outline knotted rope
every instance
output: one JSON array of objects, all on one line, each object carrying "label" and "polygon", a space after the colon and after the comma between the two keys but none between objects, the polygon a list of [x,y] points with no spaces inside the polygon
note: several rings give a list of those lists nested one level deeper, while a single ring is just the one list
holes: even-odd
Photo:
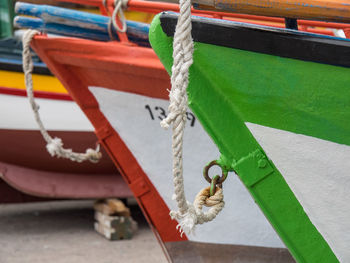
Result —
[{"label": "knotted rope", "polygon": [[61,139],[56,137],[54,138],[51,137],[46,130],[41,120],[39,113],[39,105],[35,102],[33,92],[33,83],[32,78],[33,64],[31,55],[30,50],[30,43],[34,36],[40,32],[33,30],[27,30],[24,34],[22,39],[23,47],[23,69],[25,76],[25,82],[27,93],[28,98],[35,117],[35,119],[39,127],[41,133],[47,144],[46,147],[51,156],[55,156],[69,159],[73,161],[80,162],[88,160],[94,163],[98,162],[103,155],[99,152],[99,144],[96,149],[87,149],[85,153],[77,153],[72,151],[72,149],[67,149],[63,148],[63,143]]},{"label": "knotted rope", "polygon": [[[112,40],[116,40],[116,37],[115,37],[112,29],[122,33],[126,32],[127,28],[125,15],[123,10],[127,8],[128,2],[128,0],[115,0],[114,3],[114,9],[111,16],[110,17],[108,25],[108,32],[111,39]],[[109,14],[107,3],[107,0],[102,0],[102,3],[107,13],[108,16]],[[120,28],[116,21],[118,13],[119,13],[119,17],[122,24],[122,28]]]},{"label": "knotted rope", "polygon": [[[184,189],[183,170],[183,138],[186,121],[187,99],[186,91],[189,80],[189,69],[193,62],[193,42],[191,34],[192,27],[191,22],[191,0],[180,0],[180,12],[174,35],[173,50],[173,61],[171,81],[172,87],[169,95],[170,101],[168,117],[161,122],[161,126],[167,130],[172,123],[173,178],[174,182],[174,195],[179,211],[170,211],[171,218],[178,220],[181,233],[185,232],[190,233],[194,230],[196,224],[201,224],[213,220],[222,209],[224,205],[222,190],[216,191],[215,195],[209,198],[206,189],[202,190],[197,196],[193,204],[186,201]],[[202,212],[202,205],[214,204],[206,213]]]},{"label": "knotted rope", "polygon": [[[114,3],[114,7],[115,5],[111,18],[112,22],[114,27],[117,31],[122,33],[126,32],[127,29],[126,20],[123,9],[126,9],[127,7],[128,0],[115,0]],[[118,13],[119,15],[119,17],[122,24],[122,28],[119,27],[116,21]]]}]

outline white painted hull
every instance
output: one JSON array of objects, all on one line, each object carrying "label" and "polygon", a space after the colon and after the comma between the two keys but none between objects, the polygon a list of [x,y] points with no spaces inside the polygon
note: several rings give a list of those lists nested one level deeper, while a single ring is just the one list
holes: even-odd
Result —
[{"label": "white painted hull", "polygon": [[[36,100],[40,108],[39,112],[46,129],[50,130],[67,131],[94,131],[92,126],[81,110],[73,101],[49,99],[43,99],[37,98]],[[0,129],[27,130],[38,130],[38,126],[35,121],[34,116],[27,98],[22,96],[0,94],[0,113]]]},{"label": "white painted hull", "polygon": [[[97,100],[101,111],[123,140],[170,209],[176,209],[176,203],[172,200],[173,188],[171,173],[172,162],[171,151],[171,133],[162,129],[159,124],[162,113],[162,109],[167,110],[168,100],[157,99],[103,88],[89,87],[91,91]],[[192,241],[253,246],[274,247],[285,247],[236,175],[232,174],[224,185],[225,207],[221,213],[213,222],[197,227],[195,235],[189,235],[188,239]],[[202,176],[202,171],[206,163],[219,157],[217,148],[203,129],[197,119],[192,128],[189,120],[187,124],[184,141],[184,167],[185,189],[188,200],[194,200],[195,195],[204,187],[209,186]],[[152,119],[149,109],[150,107],[154,119]]]}]

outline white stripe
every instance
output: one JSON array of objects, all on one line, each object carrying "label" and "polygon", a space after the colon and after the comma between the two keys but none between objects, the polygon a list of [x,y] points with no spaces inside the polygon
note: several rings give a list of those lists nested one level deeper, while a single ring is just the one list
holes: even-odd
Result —
[{"label": "white stripe", "polygon": [[[39,112],[46,129],[58,131],[92,131],[94,130],[91,124],[76,103],[71,101],[56,100],[50,99],[35,99],[40,107]],[[0,129],[31,130],[38,130],[38,127],[34,119],[33,113],[31,109],[27,97],[0,94]]]},{"label": "white stripe", "polygon": [[270,158],[282,174],[312,222],[328,243],[338,258],[342,262],[350,262],[350,196],[349,192],[350,186],[350,146],[340,144],[312,137],[285,131],[250,123],[245,123]]}]

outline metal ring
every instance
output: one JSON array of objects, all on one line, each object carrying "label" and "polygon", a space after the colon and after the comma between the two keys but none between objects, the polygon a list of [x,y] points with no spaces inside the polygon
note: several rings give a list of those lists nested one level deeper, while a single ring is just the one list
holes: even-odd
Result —
[{"label": "metal ring", "polygon": [[216,165],[220,167],[222,171],[222,173],[221,177],[217,180],[216,184],[220,185],[221,184],[226,180],[228,173],[227,171],[223,171],[225,170],[218,164],[217,160],[212,160],[208,165],[204,167],[203,174],[204,178],[208,181],[206,182],[212,183],[212,179],[209,176],[209,170],[212,166]]}]

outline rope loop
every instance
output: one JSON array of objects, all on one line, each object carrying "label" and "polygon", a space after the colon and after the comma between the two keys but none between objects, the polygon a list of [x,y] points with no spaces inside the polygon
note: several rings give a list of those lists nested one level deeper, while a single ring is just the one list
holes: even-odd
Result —
[{"label": "rope loop", "polygon": [[[193,204],[187,202],[188,209],[185,213],[181,214],[180,212],[173,211],[169,212],[172,219],[176,219],[179,223],[177,227],[180,231],[181,235],[185,232],[190,234],[194,232],[196,224],[203,224],[211,221],[216,217],[223,208],[225,204],[223,200],[223,192],[221,188],[217,187],[214,195],[210,196],[210,186],[201,190],[197,195]],[[210,207],[208,211],[206,212],[203,211],[203,206]]]},{"label": "rope loop", "polygon": [[72,151],[72,149],[67,149],[63,148],[63,143],[61,139],[56,137],[54,138],[51,137],[45,128],[40,117],[39,112],[39,105],[35,102],[33,88],[32,72],[33,70],[33,63],[30,51],[30,43],[34,36],[41,32],[34,30],[27,30],[24,34],[22,39],[23,49],[22,58],[23,56],[23,69],[25,76],[25,84],[27,92],[28,99],[34,114],[35,119],[39,127],[41,133],[47,144],[46,147],[51,156],[55,156],[69,159],[73,161],[80,162],[88,160],[94,163],[98,162],[102,156],[98,145],[96,149],[87,149],[85,153],[77,153]]},{"label": "rope loop", "polygon": [[[112,23],[115,30],[122,33],[126,32],[127,28],[125,15],[123,10],[127,8],[128,0],[115,0],[114,3],[114,9],[111,18]],[[116,21],[117,20],[117,16],[118,16],[122,24],[122,27],[120,28]]]},{"label": "rope loop", "polygon": [[[172,140],[173,168],[174,196],[178,207],[178,211],[171,211],[170,215],[172,219],[176,219],[179,223],[177,228],[180,229],[181,235],[185,232],[189,233],[193,232],[196,224],[201,224],[213,220],[222,209],[224,205],[222,191],[219,187],[211,197],[209,187],[201,191],[197,196],[193,204],[189,203],[186,199],[184,190],[183,167],[183,140],[184,130],[187,118],[186,116],[187,106],[187,95],[186,91],[189,81],[189,69],[193,62],[193,42],[191,34],[192,27],[191,20],[191,0],[180,0],[180,12],[175,30],[173,45],[173,62],[171,80],[172,87],[169,95],[170,103],[168,116],[159,124],[166,129],[172,125]],[[206,212],[202,212],[202,206],[212,204],[210,209]]]},{"label": "rope loop", "polygon": [[[209,187],[202,189],[197,195],[194,202],[194,206],[196,210],[201,211],[203,207],[203,206],[210,207],[217,209],[219,208],[220,210],[222,209],[224,205],[223,196],[223,192],[221,188],[216,186],[216,190],[214,195],[210,196],[210,187]],[[202,219],[203,223],[209,221],[208,217],[212,216],[209,209],[209,212],[203,214],[207,215]],[[213,217],[215,217],[217,213],[214,213]]]}]

